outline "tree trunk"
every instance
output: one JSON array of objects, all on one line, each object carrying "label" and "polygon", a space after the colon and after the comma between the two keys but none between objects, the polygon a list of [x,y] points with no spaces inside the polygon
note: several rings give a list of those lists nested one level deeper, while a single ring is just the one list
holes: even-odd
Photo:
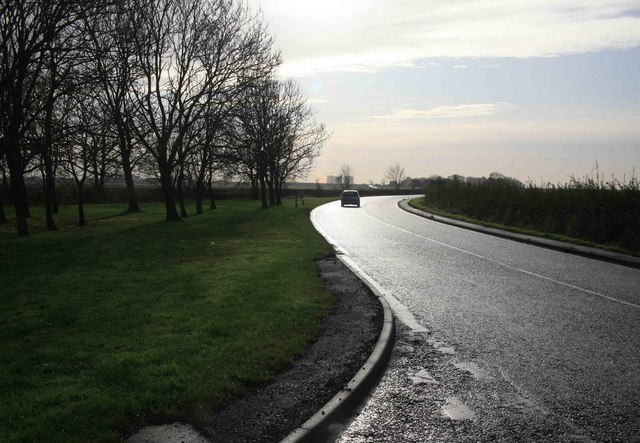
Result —
[{"label": "tree trunk", "polygon": [[202,204],[204,197],[204,183],[202,179],[198,178],[196,182],[195,190],[196,206],[196,214],[198,215],[202,215],[203,213]]},{"label": "tree trunk", "polygon": [[263,209],[267,209],[269,207],[268,202],[266,185],[266,181],[264,177],[264,176],[261,175],[259,179],[260,180],[261,196],[262,207]]},{"label": "tree trunk", "polygon": [[10,203],[12,203],[12,199],[10,193],[10,188],[9,183],[7,179],[6,171],[3,167],[2,170],[2,194],[6,196],[7,196],[8,199]]},{"label": "tree trunk", "polygon": [[97,157],[98,155],[97,154],[93,155],[92,154],[91,165],[91,166],[93,170],[94,188],[97,200],[99,201],[101,200],[100,183],[99,169]]},{"label": "tree trunk", "polygon": [[174,188],[171,173],[171,168],[165,162],[158,162],[159,169],[162,189],[166,208],[166,221],[177,221],[181,219],[176,208],[176,202]]},{"label": "tree trunk", "polygon": [[96,172],[98,173],[97,192],[98,199],[102,202],[105,198],[105,185],[107,170],[108,163],[107,158],[108,152],[106,131],[105,133],[103,128],[100,141],[101,142],[100,155],[99,170]]},{"label": "tree trunk", "polygon": [[[53,164],[52,154],[53,150],[53,111],[55,92],[54,87],[51,85],[46,104],[44,124],[44,138],[43,143],[40,147],[41,155],[44,165],[44,175],[45,207],[47,230],[51,231],[58,230],[53,219],[53,214],[55,195],[55,186]],[[52,82],[55,82],[55,68],[52,74]]]},{"label": "tree trunk", "polygon": [[0,223],[6,223],[8,220],[5,213],[4,204],[4,199],[9,193],[8,189],[8,185],[6,175],[6,171],[2,163],[3,159],[3,155],[0,155],[0,171],[2,175],[2,182],[0,185]]},{"label": "tree trunk", "polygon": [[5,214],[3,199],[1,194],[0,197],[0,223],[5,223],[8,221],[6,217],[6,212]]},{"label": "tree trunk", "polygon": [[187,213],[184,201],[184,191],[183,184],[184,180],[183,169],[184,168],[180,167],[175,185],[176,193],[177,198],[180,210],[181,217],[184,218],[188,217],[188,213]]},{"label": "tree trunk", "polygon": [[128,143],[122,138],[125,136],[121,136],[120,145],[120,149],[123,172],[127,190],[128,207],[127,212],[132,213],[140,211],[135,194],[134,185],[131,162],[130,159],[130,151],[127,147]]},{"label": "tree trunk", "polygon": [[212,183],[212,179],[210,179],[209,182],[208,186],[208,190],[210,202],[210,210],[218,209],[214,198]]},{"label": "tree trunk", "polygon": [[178,178],[177,185],[177,195],[180,209],[181,217],[184,218],[188,217],[184,200],[183,183],[183,175],[182,171],[181,171]]},{"label": "tree trunk", "polygon": [[78,206],[78,214],[79,218],[78,225],[80,227],[86,226],[86,223],[84,209],[84,183],[77,183],[78,189],[78,198],[77,202]]},{"label": "tree trunk", "polygon": [[43,150],[44,174],[45,206],[47,230],[52,231],[57,230],[53,217],[55,202],[56,198],[55,193],[55,182],[53,170],[53,163],[49,154],[50,147],[44,146]]},{"label": "tree trunk", "polygon": [[273,184],[271,184],[268,186],[269,196],[269,205],[272,206],[276,206],[276,201],[274,188]]},{"label": "tree trunk", "polygon": [[100,201],[104,201],[105,197],[105,190],[106,172],[106,168],[104,164],[101,167],[99,179],[98,190],[98,197]]},{"label": "tree trunk", "polygon": [[251,177],[252,197],[253,200],[258,200],[259,198],[259,182],[257,177]]},{"label": "tree trunk", "polygon": [[103,161],[98,162],[97,156],[96,154],[92,160],[93,177],[94,179],[93,187],[95,191],[96,200],[100,202],[104,201],[105,195],[105,181],[106,169],[105,162]]},{"label": "tree trunk", "polygon": [[276,203],[278,206],[282,205],[282,191],[283,183],[281,180],[277,180],[276,187]]},{"label": "tree trunk", "polygon": [[271,206],[276,206],[275,189],[274,177],[273,173],[270,173],[267,182],[269,194],[269,205]]},{"label": "tree trunk", "polygon": [[[24,173],[20,159],[15,156],[11,156],[7,155],[7,161],[9,169],[10,179],[10,193],[14,202],[15,213],[17,224],[17,232],[18,236],[27,236],[29,233],[27,222],[29,214],[27,199],[26,185],[24,179]],[[17,148],[17,139],[15,142],[16,145],[15,150],[19,149]]]},{"label": "tree trunk", "polygon": [[208,167],[207,166],[206,158],[205,158],[199,168],[196,179],[195,186],[196,210],[197,215],[203,215],[203,206],[202,204],[205,197],[205,180],[207,176]]}]

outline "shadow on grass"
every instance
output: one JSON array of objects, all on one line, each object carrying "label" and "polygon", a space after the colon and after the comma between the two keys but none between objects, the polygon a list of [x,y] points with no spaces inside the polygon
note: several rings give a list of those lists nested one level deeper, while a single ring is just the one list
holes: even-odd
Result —
[{"label": "shadow on grass", "polygon": [[140,210],[136,211],[123,210],[122,212],[109,215],[100,216],[96,217],[93,217],[93,220],[107,220],[115,218],[131,215],[141,214],[145,211]]},{"label": "shadow on grass", "polygon": [[79,229],[0,241],[0,258],[3,296],[0,300],[0,380],[0,395],[7,400],[0,406],[0,433],[10,441],[119,441],[122,432],[143,418],[177,418],[189,412],[191,405],[205,403],[213,408],[250,386],[263,382],[304,350],[326,301],[311,255],[325,248],[308,223],[307,211],[277,210],[264,212],[252,204],[235,203],[224,210],[186,219],[183,223],[168,223],[157,219],[162,210],[152,206],[145,214],[99,214],[103,222]]}]

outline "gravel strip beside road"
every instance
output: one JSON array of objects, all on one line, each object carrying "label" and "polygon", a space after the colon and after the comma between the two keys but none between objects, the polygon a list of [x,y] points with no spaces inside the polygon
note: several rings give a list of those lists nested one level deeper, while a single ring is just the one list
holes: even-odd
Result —
[{"label": "gravel strip beside road", "polygon": [[314,414],[344,387],[365,362],[374,348],[383,325],[383,311],[380,303],[370,291],[344,264],[335,258],[319,261],[319,272],[328,289],[337,296],[336,306],[325,322],[324,332],[303,357],[297,361],[292,368],[281,374],[272,382],[253,391],[217,413],[201,410],[186,419],[211,442],[246,442],[250,441],[273,442],[279,441]]}]

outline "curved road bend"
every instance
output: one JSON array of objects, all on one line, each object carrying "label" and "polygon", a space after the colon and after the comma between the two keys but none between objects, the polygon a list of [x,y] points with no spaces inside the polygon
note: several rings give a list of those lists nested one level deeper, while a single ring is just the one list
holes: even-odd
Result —
[{"label": "curved road bend", "polygon": [[341,208],[338,201],[319,207],[311,214],[318,229],[386,294],[400,320],[396,347],[386,374],[358,415],[338,437],[339,441],[422,441],[429,439],[444,441],[536,440],[567,441],[640,441],[640,270],[506,240],[430,221],[402,211],[396,203],[404,197],[362,198],[362,208]]}]

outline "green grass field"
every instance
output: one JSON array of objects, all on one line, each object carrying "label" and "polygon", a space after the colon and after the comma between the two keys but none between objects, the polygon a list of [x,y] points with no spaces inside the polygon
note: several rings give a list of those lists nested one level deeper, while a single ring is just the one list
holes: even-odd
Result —
[{"label": "green grass field", "polygon": [[130,427],[144,421],[154,422],[193,417],[200,408],[215,409],[250,387],[269,380],[302,353],[319,332],[322,319],[334,302],[320,281],[315,260],[333,252],[309,222],[309,207],[328,200],[307,199],[307,208],[294,209],[291,203],[270,210],[260,210],[255,202],[222,201],[218,209],[174,223],[163,222],[165,208],[160,204],[143,205],[141,214],[123,214],[123,205],[91,205],[86,208],[89,227],[76,228],[76,207],[63,207],[57,219],[58,232],[45,232],[42,208],[32,208],[31,236],[17,239],[13,223],[0,225],[0,397],[0,440],[4,442],[33,441],[61,442],[88,441],[119,441]]}]

